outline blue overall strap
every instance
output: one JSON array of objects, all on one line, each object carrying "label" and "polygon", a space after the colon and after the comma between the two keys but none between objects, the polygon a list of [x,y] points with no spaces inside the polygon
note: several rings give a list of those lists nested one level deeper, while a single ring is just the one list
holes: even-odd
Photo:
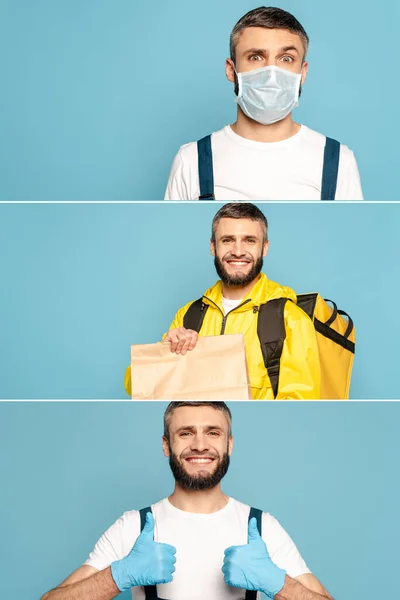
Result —
[{"label": "blue overall strap", "polygon": [[[261,537],[262,533],[262,510],[251,507],[249,514],[248,522],[251,518],[255,517],[257,521],[257,528]],[[257,591],[250,590],[246,590],[245,600],[256,600],[257,598]]]},{"label": "blue overall strap", "polygon": [[214,191],[213,162],[212,157],[211,138],[210,134],[197,142],[198,154],[198,169],[200,189],[200,193],[199,200],[215,200]]},{"label": "blue overall strap", "polygon": [[340,151],[340,143],[332,138],[326,137],[326,141],[324,153],[323,169],[321,191],[321,200],[327,201],[331,201],[335,200],[335,197],[337,185]]},{"label": "blue overall strap", "polygon": [[[157,589],[155,585],[149,586],[144,586],[145,600],[158,600]],[[146,515],[148,512],[152,513],[151,507],[147,507],[140,510],[140,531],[142,531],[145,525],[146,519]]]}]

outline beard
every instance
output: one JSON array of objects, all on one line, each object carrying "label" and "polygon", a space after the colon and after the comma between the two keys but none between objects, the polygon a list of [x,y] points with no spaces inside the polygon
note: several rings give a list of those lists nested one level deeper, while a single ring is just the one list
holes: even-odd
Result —
[{"label": "beard", "polygon": [[[213,472],[199,475],[191,475],[187,473],[177,455],[170,450],[169,464],[175,480],[179,484],[185,489],[188,490],[198,491],[211,489],[218,485],[227,472],[229,467],[230,459],[228,454],[226,451],[220,460],[218,460],[217,465]],[[197,456],[201,457],[201,453]],[[195,454],[191,454],[192,457]]]},{"label": "beard", "polygon": [[248,273],[249,274],[238,273],[231,275],[227,272],[223,264],[223,262],[219,257],[215,256],[214,260],[214,264],[218,275],[224,284],[229,286],[244,287],[248,285],[257,278],[261,271],[263,266],[263,256],[259,257],[254,263],[253,259],[252,267]]}]

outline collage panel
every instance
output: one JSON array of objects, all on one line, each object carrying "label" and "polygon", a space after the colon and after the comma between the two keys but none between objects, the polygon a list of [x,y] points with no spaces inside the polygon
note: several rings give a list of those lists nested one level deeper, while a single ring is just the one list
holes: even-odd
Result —
[{"label": "collage panel", "polygon": [[[338,204],[234,203],[162,204],[78,204],[0,205],[1,268],[5,293],[0,298],[3,323],[0,341],[1,365],[1,399],[122,399],[184,399],[299,399],[398,399],[397,364],[398,322],[393,317],[393,301],[398,291],[399,249],[397,239],[400,204]],[[203,318],[199,337],[187,318]],[[314,320],[309,316],[303,294],[314,302]],[[268,224],[268,243],[265,236],[265,218]],[[213,220],[216,238],[211,243]]]},{"label": "collage panel", "polygon": [[400,128],[394,116],[399,85],[393,70],[397,50],[399,6],[396,0],[386,0],[381,10],[367,10],[361,0],[322,3],[318,0],[284,0],[277,6],[258,7],[244,0],[204,0],[201,4],[184,0],[171,0],[168,4],[121,0],[116,3],[93,0],[76,1],[22,0],[2,3],[0,44],[7,59],[4,65],[1,103],[2,123],[0,142],[0,200],[33,201],[196,200],[210,191],[200,189],[197,175],[196,142],[212,134],[216,200],[318,200],[321,196],[322,161],[326,137],[342,143],[336,200],[399,201],[397,139]]},{"label": "collage panel", "polygon": [[[97,403],[0,403],[0,456],[2,476],[9,483],[2,489],[0,518],[4,551],[2,563],[2,594],[7,598],[62,600],[73,598],[112,598],[122,589],[121,599],[151,597],[150,581],[161,577],[157,569],[163,564],[162,577],[173,580],[157,585],[157,598],[227,599],[268,598],[284,584],[284,591],[274,598],[339,598],[347,600],[358,598],[395,597],[400,491],[398,476],[399,437],[398,430],[400,403],[228,403],[204,401],[199,407],[191,403]],[[250,506],[258,519],[261,511],[261,535],[250,515]],[[140,510],[145,508],[146,532],[141,529]],[[256,594],[244,591],[243,586],[264,591]],[[237,550],[233,558],[227,550],[233,547]],[[24,557],[22,577],[21,570],[21,550]]]}]

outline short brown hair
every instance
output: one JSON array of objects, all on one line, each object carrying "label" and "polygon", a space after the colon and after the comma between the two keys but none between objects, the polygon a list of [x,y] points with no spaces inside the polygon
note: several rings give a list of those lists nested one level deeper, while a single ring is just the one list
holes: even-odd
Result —
[{"label": "short brown hair", "polygon": [[225,402],[209,401],[174,401],[169,404],[166,409],[164,415],[164,436],[169,443],[169,427],[172,415],[175,410],[180,407],[189,406],[199,407],[202,406],[209,406],[224,413],[228,421],[229,425],[229,430],[228,435],[231,436],[232,434],[232,417],[231,412]]},{"label": "short brown hair", "polygon": [[248,12],[237,22],[232,31],[230,37],[230,58],[235,64],[236,56],[236,46],[239,38],[243,30],[248,27],[263,27],[269,29],[284,29],[296,34],[301,38],[304,48],[305,56],[307,52],[309,43],[309,38],[301,23],[290,13],[277,7],[259,7]]},{"label": "short brown hair", "polygon": [[260,209],[252,203],[246,202],[243,203],[235,202],[224,204],[222,208],[215,214],[212,224],[211,242],[215,243],[215,233],[218,222],[223,218],[246,219],[262,223],[264,228],[264,242],[268,240],[268,223],[267,219]]}]

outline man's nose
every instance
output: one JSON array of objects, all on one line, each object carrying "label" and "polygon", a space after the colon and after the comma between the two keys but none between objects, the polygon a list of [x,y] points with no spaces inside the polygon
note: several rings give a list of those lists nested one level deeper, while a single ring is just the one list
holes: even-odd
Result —
[{"label": "man's nose", "polygon": [[271,54],[270,52],[264,59],[264,65],[262,66],[276,66],[285,67],[285,63],[284,65],[280,60],[280,55],[278,54],[275,55],[272,51]]},{"label": "man's nose", "polygon": [[238,257],[243,256],[245,253],[244,249],[243,244],[240,240],[234,242],[234,245],[231,253]]},{"label": "man's nose", "polygon": [[204,434],[200,433],[199,433],[194,436],[191,446],[192,450],[202,451],[206,450],[210,447],[208,443],[207,438]]}]

